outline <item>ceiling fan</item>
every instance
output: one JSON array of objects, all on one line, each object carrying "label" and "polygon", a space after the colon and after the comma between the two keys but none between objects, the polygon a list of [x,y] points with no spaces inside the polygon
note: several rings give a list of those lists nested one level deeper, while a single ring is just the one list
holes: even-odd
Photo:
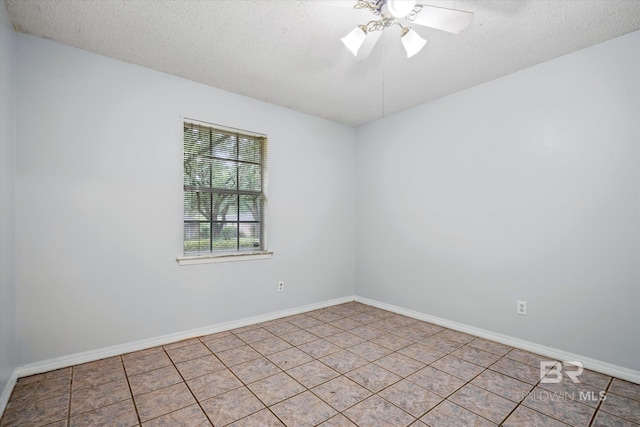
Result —
[{"label": "ceiling fan", "polygon": [[468,27],[473,17],[473,13],[469,12],[420,4],[415,1],[397,0],[358,0],[353,7],[357,9],[368,9],[378,18],[356,27],[341,40],[359,61],[367,58],[381,35],[383,30],[394,25],[400,26],[401,30],[400,34],[402,43],[409,58],[416,54],[423,48],[427,41],[420,36],[417,32],[409,27],[404,26],[398,21],[405,19],[410,23],[414,23],[420,25],[458,34]]}]

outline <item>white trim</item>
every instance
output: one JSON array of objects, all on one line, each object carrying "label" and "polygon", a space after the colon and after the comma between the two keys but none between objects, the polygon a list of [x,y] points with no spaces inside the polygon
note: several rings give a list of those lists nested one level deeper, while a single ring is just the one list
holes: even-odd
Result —
[{"label": "white trim", "polygon": [[14,370],[0,396],[0,418],[1,418],[5,410],[17,381],[18,375],[18,368],[14,369]]},{"label": "white trim", "polygon": [[241,134],[245,136],[267,138],[266,134],[255,132],[237,128],[225,126],[217,124],[194,119],[189,118],[182,116],[183,123],[191,124],[205,127],[210,128],[214,128],[214,130],[220,130],[225,131],[230,133]]},{"label": "white trim", "polygon": [[640,372],[627,368],[549,347],[479,328],[400,307],[359,296],[347,296],[322,302],[232,321],[139,341],[37,362],[18,367],[14,372],[0,398],[0,410],[5,407],[17,378],[35,374],[141,350],[182,340],[224,331],[331,306],[354,301],[427,322],[539,354],[555,359],[565,361],[581,361],[586,368],[635,383],[640,385]]},{"label": "white trim", "polygon": [[265,259],[272,258],[273,252],[252,252],[250,253],[240,253],[226,254],[212,255],[188,256],[178,257],[177,261],[179,265],[193,265],[224,262],[243,261]]},{"label": "white trim", "polygon": [[588,369],[635,383],[640,385],[640,371],[634,370],[576,354],[505,335],[457,322],[445,319],[363,297],[356,296],[355,301],[420,320],[490,340],[562,361],[579,361]]},{"label": "white trim", "polygon": [[22,377],[84,363],[167,344],[183,340],[238,328],[279,318],[302,313],[322,308],[354,301],[355,297],[352,295],[294,308],[222,323],[181,332],[104,348],[46,360],[25,365],[17,368],[17,376]]}]

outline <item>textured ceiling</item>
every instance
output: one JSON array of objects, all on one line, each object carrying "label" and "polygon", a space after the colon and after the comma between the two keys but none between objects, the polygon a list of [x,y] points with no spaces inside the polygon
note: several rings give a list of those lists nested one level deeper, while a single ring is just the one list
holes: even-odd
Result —
[{"label": "textured ceiling", "polygon": [[350,8],[355,1],[236,0],[178,1],[146,0],[6,0],[7,7],[16,30],[76,47],[345,124],[355,126],[395,113],[428,101],[607,40],[640,29],[640,0],[531,0],[527,1],[493,0],[462,1],[458,0],[423,0],[418,3],[469,11],[475,14],[471,27],[459,35],[413,25],[429,43],[420,53],[406,60],[397,27],[388,28],[367,60],[356,62],[339,39],[358,24],[367,22],[372,16],[369,11]]}]

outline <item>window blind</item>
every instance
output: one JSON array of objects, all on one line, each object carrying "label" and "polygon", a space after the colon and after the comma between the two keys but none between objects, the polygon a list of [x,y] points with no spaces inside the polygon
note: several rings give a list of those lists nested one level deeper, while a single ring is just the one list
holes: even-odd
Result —
[{"label": "window blind", "polygon": [[265,209],[266,205],[265,188],[267,139],[265,135],[184,120],[184,140],[184,254],[204,254],[222,252],[255,251],[266,250],[265,241]]}]

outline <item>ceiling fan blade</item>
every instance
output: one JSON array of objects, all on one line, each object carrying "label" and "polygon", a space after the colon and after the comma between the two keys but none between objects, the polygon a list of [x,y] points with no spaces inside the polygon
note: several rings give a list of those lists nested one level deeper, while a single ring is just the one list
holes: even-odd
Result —
[{"label": "ceiling fan blade", "polygon": [[433,6],[419,5],[416,7],[421,9],[412,20],[408,16],[407,19],[416,24],[433,28],[453,33],[458,34],[468,27],[473,18],[473,13],[469,12]]}]

